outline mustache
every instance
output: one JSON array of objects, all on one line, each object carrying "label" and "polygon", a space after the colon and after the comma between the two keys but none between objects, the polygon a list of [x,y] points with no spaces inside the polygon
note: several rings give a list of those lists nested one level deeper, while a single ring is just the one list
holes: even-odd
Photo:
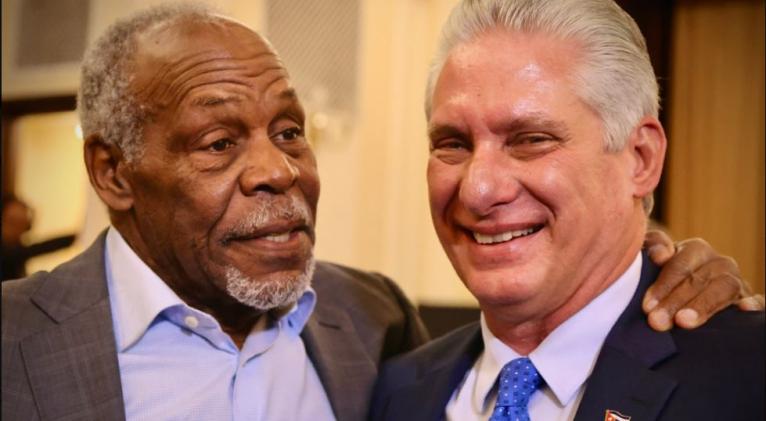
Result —
[{"label": "mustache", "polygon": [[221,241],[224,245],[235,239],[253,237],[260,231],[271,226],[279,224],[287,224],[298,227],[306,231],[313,240],[314,236],[314,223],[311,210],[305,201],[291,195],[289,201],[279,198],[273,198],[263,199],[256,202],[255,207],[233,227],[225,233]]}]

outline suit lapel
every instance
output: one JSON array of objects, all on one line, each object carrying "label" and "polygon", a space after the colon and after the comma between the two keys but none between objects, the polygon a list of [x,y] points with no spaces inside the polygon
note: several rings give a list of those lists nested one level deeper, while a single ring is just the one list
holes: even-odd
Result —
[{"label": "suit lapel", "polygon": [[415,382],[396,390],[392,395],[392,401],[396,401],[396,407],[388,406],[386,410],[384,419],[405,421],[409,420],[428,421],[436,421],[444,419],[445,408],[452,394],[458,383],[452,381],[457,367],[443,366],[438,369],[432,370]]},{"label": "suit lapel", "polygon": [[655,420],[677,384],[674,380],[652,371],[639,360],[623,353],[612,347],[605,347],[602,351],[595,369],[587,383],[587,389],[578,409],[575,421],[603,420],[607,410],[615,410],[635,420]]},{"label": "suit lapel", "polygon": [[656,278],[659,270],[644,254],[640,284],[630,303],[608,335],[593,372],[588,380],[586,390],[574,421],[604,420],[606,410],[614,410],[635,420],[655,420],[678,383],[675,380],[652,370],[655,365],[673,356],[677,351],[670,333],[653,331],[647,324],[640,304],[647,288]]},{"label": "suit lapel", "polygon": [[390,401],[396,402],[396,407],[390,406],[385,409],[385,419],[424,421],[436,421],[444,419],[446,407],[452,395],[473,365],[483,349],[483,344],[479,324],[475,323],[462,329],[461,340],[448,348],[442,350],[431,359],[421,360],[421,366],[417,367],[418,375],[415,381],[396,389],[391,395]]},{"label": "suit lapel", "polygon": [[338,421],[364,419],[366,415],[367,405],[360,405],[358,399],[364,397],[365,401],[369,399],[377,373],[377,367],[355,330],[347,313],[318,299],[317,305],[302,334],[307,352],[315,367]]},{"label": "suit lapel", "polygon": [[56,323],[51,327],[21,341],[21,351],[33,394],[42,419],[73,418],[96,418],[120,420],[124,419],[124,409],[113,328],[105,276],[104,251],[104,233],[87,251],[72,261],[57,268],[50,274],[48,279],[32,297],[32,301]]}]

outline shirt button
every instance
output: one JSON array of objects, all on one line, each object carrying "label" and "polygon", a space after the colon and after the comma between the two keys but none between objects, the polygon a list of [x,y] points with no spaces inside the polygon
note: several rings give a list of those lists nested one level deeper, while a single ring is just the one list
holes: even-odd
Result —
[{"label": "shirt button", "polygon": [[186,326],[192,329],[196,328],[199,324],[198,320],[196,317],[189,315],[184,318],[184,322]]}]

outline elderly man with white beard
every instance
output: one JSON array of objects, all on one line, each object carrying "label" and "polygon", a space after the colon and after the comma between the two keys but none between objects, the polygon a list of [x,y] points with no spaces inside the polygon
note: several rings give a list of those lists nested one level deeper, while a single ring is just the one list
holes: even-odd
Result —
[{"label": "elderly man with white beard", "polygon": [[428,337],[415,311],[397,286],[386,277],[313,260],[314,228],[319,186],[315,157],[304,135],[304,112],[281,61],[267,41],[242,24],[196,5],[175,5],[147,10],[110,27],[84,58],[78,106],[85,138],[83,155],[92,185],[109,210],[111,226],[84,254],[50,272],[3,284],[3,419],[41,419],[354,420],[363,418],[379,362],[423,343]]}]

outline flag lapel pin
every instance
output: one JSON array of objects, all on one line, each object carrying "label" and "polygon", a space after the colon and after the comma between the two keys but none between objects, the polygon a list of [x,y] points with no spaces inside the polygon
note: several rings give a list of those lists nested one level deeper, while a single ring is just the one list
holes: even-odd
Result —
[{"label": "flag lapel pin", "polygon": [[605,415],[605,421],[629,421],[631,420],[631,416],[624,415],[617,411],[613,410],[607,409]]}]

